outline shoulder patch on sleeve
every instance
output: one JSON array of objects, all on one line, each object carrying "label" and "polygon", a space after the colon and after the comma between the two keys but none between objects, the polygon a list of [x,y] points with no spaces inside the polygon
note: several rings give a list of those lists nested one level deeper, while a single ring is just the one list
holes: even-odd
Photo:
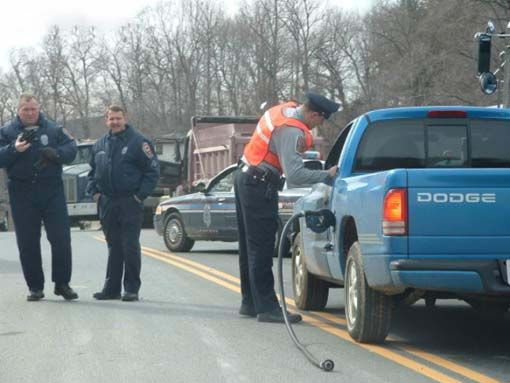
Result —
[{"label": "shoulder patch on sleeve", "polygon": [[152,159],[154,156],[154,154],[150,146],[147,142],[143,142],[142,146],[142,150],[149,159]]},{"label": "shoulder patch on sleeve", "polygon": [[298,137],[296,144],[296,151],[299,153],[304,153],[306,150],[306,143],[304,137],[300,136],[302,137]]}]

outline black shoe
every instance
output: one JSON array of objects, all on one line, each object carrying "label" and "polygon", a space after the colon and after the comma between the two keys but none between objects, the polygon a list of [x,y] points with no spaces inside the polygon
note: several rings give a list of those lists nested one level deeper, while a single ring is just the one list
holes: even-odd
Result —
[{"label": "black shoe", "polygon": [[44,298],[44,295],[43,290],[29,290],[30,294],[27,297],[27,301],[38,301]]},{"label": "black shoe", "polygon": [[242,304],[239,310],[239,314],[243,316],[254,317],[258,316],[257,315],[257,314],[254,307],[248,305]]},{"label": "black shoe", "polygon": [[127,302],[138,301],[139,299],[138,294],[136,293],[125,292],[122,297],[122,301],[129,301]]},{"label": "black shoe", "polygon": [[67,284],[61,284],[63,285],[55,286],[54,293],[56,295],[61,296],[66,300],[73,300],[78,298],[78,294]]},{"label": "black shoe", "polygon": [[[258,322],[281,323],[285,323],[283,313],[281,308],[277,308],[272,311],[268,312],[260,313],[257,316],[257,320]],[[287,311],[287,317],[289,322],[293,324],[301,321],[302,319],[301,315],[297,314],[293,314]]]},{"label": "black shoe", "polygon": [[93,298],[94,298],[97,300],[116,300],[121,298],[121,294],[119,293],[111,293],[103,291],[101,291],[93,294]]}]

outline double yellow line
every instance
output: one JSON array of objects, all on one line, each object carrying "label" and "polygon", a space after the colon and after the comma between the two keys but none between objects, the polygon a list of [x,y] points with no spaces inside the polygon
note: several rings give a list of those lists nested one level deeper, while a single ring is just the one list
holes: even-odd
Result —
[{"label": "double yellow line", "polygon": [[[414,347],[406,345],[397,345],[398,341],[390,336],[384,346],[356,343],[345,330],[346,322],[344,318],[328,313],[311,311],[305,313],[301,312],[304,322],[381,356],[438,382],[445,383],[461,383],[462,381],[428,366],[421,361],[425,361],[457,375],[479,383],[498,383],[499,381],[468,368]],[[142,254],[184,270],[232,291],[240,294],[240,282],[239,278],[211,267],[202,264],[173,254],[148,247],[142,246]],[[286,298],[286,304],[295,309],[295,303],[292,299]],[[94,238],[104,241],[100,236]],[[411,359],[411,355],[417,359]]]}]

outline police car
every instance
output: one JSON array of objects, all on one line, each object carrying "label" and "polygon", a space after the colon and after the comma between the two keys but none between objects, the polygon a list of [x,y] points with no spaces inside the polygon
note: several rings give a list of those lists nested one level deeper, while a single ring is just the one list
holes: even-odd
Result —
[{"label": "police car", "polygon": [[[234,175],[238,165],[231,165],[213,177],[203,191],[195,193],[171,198],[160,203],[157,208],[153,219],[156,232],[163,236],[165,244],[170,251],[179,252],[187,252],[191,250],[196,240],[219,241],[233,242],[238,241],[238,232],[235,205],[234,188]],[[279,231],[292,215],[292,209],[297,199],[309,192],[310,188],[296,188],[288,189],[284,186],[284,190],[279,193]],[[312,169],[323,169],[323,161],[314,159],[305,161],[305,167]]]}]

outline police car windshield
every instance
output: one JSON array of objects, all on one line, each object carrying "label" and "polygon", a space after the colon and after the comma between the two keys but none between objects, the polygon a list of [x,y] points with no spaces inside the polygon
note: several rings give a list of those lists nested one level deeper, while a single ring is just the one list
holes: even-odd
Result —
[{"label": "police car windshield", "polygon": [[82,146],[78,146],[77,154],[71,165],[86,164],[90,162],[91,157],[92,145],[80,145]]}]

